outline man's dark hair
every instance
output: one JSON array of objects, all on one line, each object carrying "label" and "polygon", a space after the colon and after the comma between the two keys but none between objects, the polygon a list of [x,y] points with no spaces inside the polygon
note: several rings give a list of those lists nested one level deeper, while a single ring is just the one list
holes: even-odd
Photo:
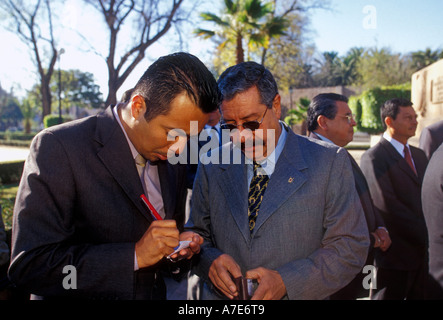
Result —
[{"label": "man's dark hair", "polygon": [[209,113],[215,111],[218,106],[220,96],[215,78],[203,63],[196,57],[188,53],[180,52],[161,57],[150,66],[143,75],[135,86],[131,96],[140,95],[144,98],[147,110],[144,117],[148,121],[160,115],[167,114],[170,110],[170,105],[173,99],[183,92],[205,113]]},{"label": "man's dark hair", "polygon": [[134,88],[133,88],[126,90],[123,94],[121,98],[120,102],[124,103],[125,102],[129,102],[131,98],[132,94],[134,90]]},{"label": "man's dark hair", "polygon": [[402,107],[409,107],[413,105],[413,104],[410,100],[399,98],[395,98],[387,101],[381,106],[380,111],[381,120],[384,130],[386,130],[387,126],[385,122],[386,117],[390,117],[394,120],[395,120],[399,112],[399,108]]},{"label": "man's dark hair", "polygon": [[309,106],[307,113],[307,129],[311,132],[315,131],[318,127],[318,123],[317,120],[320,115],[322,115],[329,119],[334,119],[337,113],[336,101],[348,102],[348,98],[342,95],[333,93],[325,93],[317,95],[313,98]]},{"label": "man's dark hair", "polygon": [[223,72],[218,81],[218,86],[221,93],[221,101],[233,99],[236,94],[244,92],[255,86],[256,86],[260,94],[261,103],[265,105],[269,108],[272,108],[273,102],[275,97],[278,93],[278,88],[275,80],[271,72],[262,65],[251,61],[249,62],[244,62],[230,67]]}]

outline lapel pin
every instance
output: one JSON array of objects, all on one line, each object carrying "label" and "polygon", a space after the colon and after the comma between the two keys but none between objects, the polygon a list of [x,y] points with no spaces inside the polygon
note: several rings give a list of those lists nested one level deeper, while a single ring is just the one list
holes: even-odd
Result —
[{"label": "lapel pin", "polygon": [[288,183],[291,183],[295,180],[293,179],[295,178],[291,177],[288,179]]}]

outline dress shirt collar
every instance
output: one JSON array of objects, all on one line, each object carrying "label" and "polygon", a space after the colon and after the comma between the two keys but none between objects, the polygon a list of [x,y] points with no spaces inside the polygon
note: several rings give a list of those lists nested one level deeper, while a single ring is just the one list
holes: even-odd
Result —
[{"label": "dress shirt collar", "polygon": [[117,106],[116,106],[112,108],[114,115],[124,134],[125,136],[131,151],[133,158],[135,159],[139,153],[138,152],[130,140],[123,126],[118,113]]},{"label": "dress shirt collar", "polygon": [[[391,144],[403,158],[405,157],[404,150],[405,145],[393,138],[386,132],[384,132],[383,137],[384,138],[391,143]],[[410,150],[409,145],[410,144],[406,143],[406,147]]]},{"label": "dress shirt collar", "polygon": [[313,133],[318,136],[321,140],[332,144],[335,145],[337,145],[329,139],[316,132]]},{"label": "dress shirt collar", "polygon": [[[283,150],[286,140],[287,136],[287,132],[285,126],[280,122],[281,129],[281,133],[276,146],[272,153],[265,159],[261,162],[262,168],[266,173],[267,175],[271,176],[275,169],[275,166]],[[252,163],[253,163],[252,159],[250,159],[246,158],[246,164],[250,164],[252,169]]]}]

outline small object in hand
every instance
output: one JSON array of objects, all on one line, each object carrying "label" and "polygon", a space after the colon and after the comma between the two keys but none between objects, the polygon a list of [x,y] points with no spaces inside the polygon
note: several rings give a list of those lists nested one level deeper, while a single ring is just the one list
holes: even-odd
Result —
[{"label": "small object in hand", "polygon": [[191,241],[180,241],[179,246],[178,246],[174,248],[174,252],[167,256],[167,260],[168,259],[173,262],[176,262],[183,259],[185,257],[181,257],[179,254],[177,258],[174,259],[170,257],[176,253],[178,253],[183,249],[188,248]]}]

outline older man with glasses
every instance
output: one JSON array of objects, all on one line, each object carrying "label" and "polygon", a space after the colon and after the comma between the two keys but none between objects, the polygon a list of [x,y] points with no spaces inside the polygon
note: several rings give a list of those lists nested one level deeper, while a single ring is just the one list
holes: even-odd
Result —
[{"label": "older man with glasses", "polygon": [[[281,105],[277,85],[271,73],[261,65],[253,62],[245,62],[229,68],[220,77],[218,84],[223,99],[220,106],[222,134],[230,134],[233,142],[222,145],[219,161],[208,162],[202,159],[194,184],[191,211],[194,230],[205,239],[195,271],[206,283],[202,295],[202,299],[324,299],[350,282],[361,269],[365,261],[369,244],[369,238],[361,205],[354,187],[351,165],[345,151],[327,143],[313,141],[295,134],[281,121]],[[241,155],[241,163],[234,162],[235,153]]]},{"label": "older man with glasses", "polygon": [[[356,125],[355,119],[349,106],[347,97],[333,93],[320,94],[313,98],[307,112],[307,125],[311,138],[325,141],[336,145],[340,147],[344,147],[353,140],[354,132],[354,128]],[[382,251],[386,251],[391,245],[391,240],[388,233],[381,215],[377,208],[373,204],[368,185],[363,173],[354,158],[348,153],[352,166],[355,182],[355,186],[360,198],[361,203],[365,214],[366,221],[370,235],[371,244],[366,263],[366,265],[374,265],[374,250],[377,248]],[[369,296],[371,293],[362,286],[362,282],[365,275],[360,273],[346,287],[331,296],[331,299],[350,300]]]}]

